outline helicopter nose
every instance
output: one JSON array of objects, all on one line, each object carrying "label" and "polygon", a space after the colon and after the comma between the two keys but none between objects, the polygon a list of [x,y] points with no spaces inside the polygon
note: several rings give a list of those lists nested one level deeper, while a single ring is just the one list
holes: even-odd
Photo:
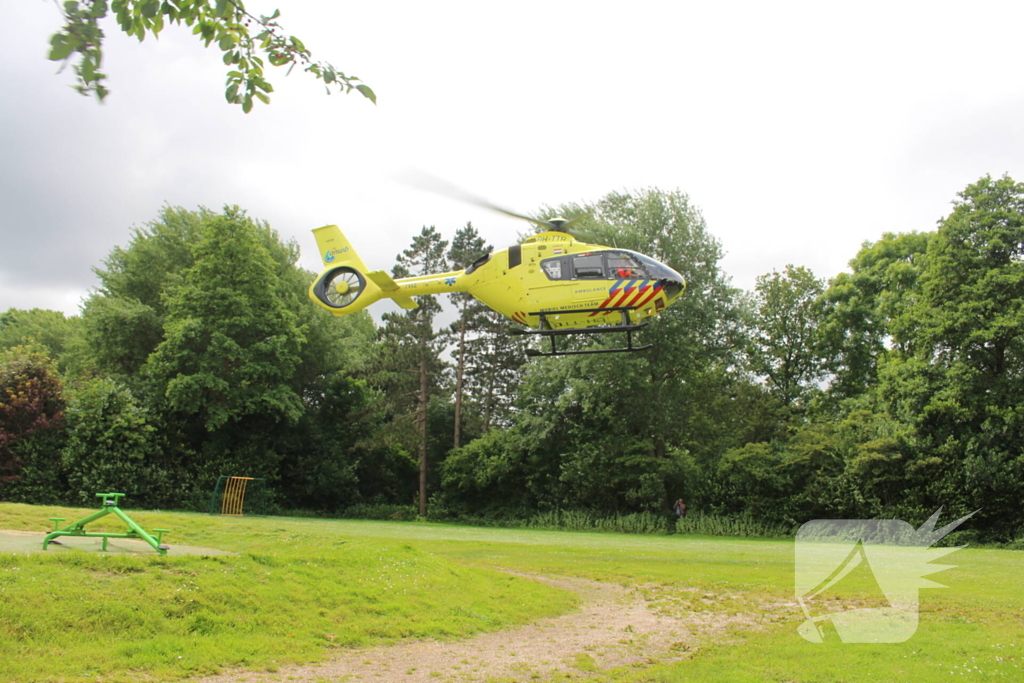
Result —
[{"label": "helicopter nose", "polygon": [[663,265],[664,271],[663,270],[662,287],[668,300],[671,301],[682,295],[685,290],[686,286],[685,278],[677,271],[667,266]]},{"label": "helicopter nose", "polygon": [[661,281],[663,291],[670,302],[682,294],[685,289],[685,282],[681,277],[677,279],[666,278]]}]

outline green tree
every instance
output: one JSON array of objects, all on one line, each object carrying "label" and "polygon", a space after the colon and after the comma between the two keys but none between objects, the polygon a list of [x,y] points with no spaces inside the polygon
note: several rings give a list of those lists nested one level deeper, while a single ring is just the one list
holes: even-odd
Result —
[{"label": "green tree", "polygon": [[364,381],[338,372],[324,377],[316,386],[307,392],[307,408],[296,429],[290,430],[282,445],[284,454],[279,487],[288,509],[304,509],[338,513],[353,505],[408,502],[409,483],[415,480],[416,467],[401,450],[392,448],[387,437],[389,428],[383,396]]},{"label": "green tree", "polygon": [[146,410],[135,398],[127,387],[109,379],[98,378],[84,382],[69,392],[67,425],[69,432],[68,440],[63,452],[62,462],[70,493],[71,503],[92,506],[97,492],[116,491],[128,494],[134,505],[152,505],[167,501],[168,486],[163,472],[153,462],[159,449],[156,439],[156,431]]},{"label": "green tree", "polygon": [[544,435],[533,434],[533,439],[526,438],[523,428],[514,427],[507,430],[494,430],[454,450],[442,465],[442,485],[446,507],[458,513],[476,515],[516,515],[527,516],[545,503],[548,486],[536,486],[537,480],[544,480],[551,476],[550,468],[544,466],[549,460],[538,456],[543,450]]},{"label": "green tree", "polygon": [[59,480],[59,450],[63,442],[64,428],[65,402],[62,385],[53,362],[36,348],[19,346],[0,351],[0,498],[10,498],[26,502],[49,503],[55,502],[60,493]]},{"label": "green tree", "polygon": [[88,353],[83,362],[83,367],[75,368],[80,374],[88,374],[93,368],[99,373],[117,377],[128,382],[133,382],[151,354],[163,339],[164,332],[163,327],[164,317],[151,307],[132,298],[112,297],[93,293],[86,302],[83,313],[83,335]]},{"label": "green tree", "polygon": [[480,434],[486,434],[496,427],[511,426],[515,400],[519,390],[523,367],[526,362],[521,340],[513,336],[510,331],[513,326],[505,316],[489,309],[480,311],[474,319],[475,335],[467,341],[464,352],[459,358],[465,357],[465,390],[474,405]]},{"label": "green tree", "polygon": [[[471,437],[486,434],[494,425],[507,425],[525,357],[520,340],[508,333],[512,326],[507,318],[490,309],[467,293],[452,293],[452,298],[459,312],[458,320],[450,326],[450,332],[453,343],[452,356],[455,361],[454,408],[455,437],[452,444],[457,448],[468,441],[466,427],[469,422]],[[455,233],[449,253],[449,259],[453,268],[464,268],[491,251],[491,247],[485,243],[470,223]]]},{"label": "green tree", "polygon": [[742,334],[738,294],[718,265],[723,255],[721,244],[709,231],[702,214],[685,193],[652,189],[631,194],[611,193],[592,206],[564,208],[565,215],[583,213],[582,229],[594,234],[599,243],[636,250],[669,265],[683,276],[687,284],[686,293],[638,335],[640,344],[652,343],[655,347],[644,353],[622,355],[609,361],[619,368],[619,393],[645,397],[645,423],[642,433],[651,439],[654,458],[662,458],[668,453],[670,444],[697,451],[711,436],[700,432],[708,423],[702,411],[708,396],[721,388],[718,383],[725,378],[721,368],[735,366]]},{"label": "green tree", "polygon": [[202,238],[205,223],[215,217],[216,213],[204,208],[194,211],[164,206],[157,219],[133,231],[128,247],[115,247],[104,261],[104,267],[94,269],[101,286],[86,300],[83,310],[83,334],[92,363],[100,373],[114,376],[133,385],[144,364],[163,339],[167,312],[166,293],[180,285],[184,272],[194,264],[194,251]]},{"label": "green tree", "polygon": [[[382,315],[384,325],[380,331],[380,348],[375,383],[383,388],[389,397],[391,411],[398,433],[406,435],[410,450],[416,452],[419,465],[419,508],[421,516],[426,514],[428,469],[428,409],[432,396],[439,395],[445,385],[447,366],[440,356],[447,338],[436,330],[434,322],[442,307],[436,296],[421,296],[416,298],[417,308],[400,313],[386,313]],[[409,247],[397,256],[393,274],[396,279],[448,271],[447,243],[432,226],[423,228]]]},{"label": "green tree", "polygon": [[864,518],[885,517],[924,519],[930,514],[923,494],[927,490],[928,464],[915,456],[913,430],[907,425],[896,422],[866,396],[844,402],[844,414],[815,415],[816,419],[795,425],[784,437],[765,442],[751,442],[727,452],[720,462],[718,474],[722,485],[721,509],[728,512],[749,514],[762,521],[796,525],[815,518],[830,517]]},{"label": "green tree", "polygon": [[911,354],[920,339],[918,327],[907,313],[914,308],[921,295],[920,277],[929,243],[935,233],[912,232],[899,234],[887,233],[877,242],[866,242],[850,264],[851,272],[838,274],[830,283],[822,298],[823,307],[821,333],[826,355],[834,360],[831,393],[841,398],[859,395],[877,384],[879,366],[890,348],[904,355]]},{"label": "green tree", "polygon": [[953,212],[941,224],[923,278],[924,304],[933,312],[922,331],[933,345],[938,358],[944,364],[965,363],[986,377],[1011,379],[1021,362],[1021,343],[1024,330],[1024,183],[1016,183],[1008,175],[996,180],[986,176],[960,193]]},{"label": "green tree", "polygon": [[[452,294],[452,298],[458,310],[459,318],[450,328],[456,339],[453,355],[456,361],[455,370],[453,447],[458,448],[462,443],[463,402],[465,394],[465,385],[467,364],[469,360],[470,337],[481,328],[488,309],[469,294],[460,292]],[[470,266],[474,261],[490,252],[491,248],[473,227],[470,222],[456,232],[448,252],[448,260],[452,267],[464,269]]]},{"label": "green tree", "polygon": [[1005,537],[1016,533],[1024,518],[1018,511],[1024,491],[1024,424],[1020,407],[1024,402],[1024,185],[1007,176],[995,180],[987,175],[958,194],[952,213],[942,221],[930,248],[921,278],[922,293],[919,305],[909,312],[921,333],[921,342],[913,357],[888,369],[882,392],[915,423],[925,453],[941,461],[941,477],[935,477],[932,489],[938,502],[955,501],[960,510],[982,509],[977,523]]},{"label": "green tree", "polygon": [[[170,377],[149,374],[156,350],[165,341],[175,316],[182,317],[181,298],[187,276],[194,295],[206,286],[221,287],[238,311],[259,319],[268,301],[273,301],[269,322],[282,309],[292,318],[285,328],[297,331],[295,360],[286,363],[280,376],[302,414],[313,411],[331,377],[340,372],[351,374],[366,368],[374,354],[375,326],[366,312],[339,318],[325,313],[310,301],[305,293],[313,274],[296,267],[300,252],[296,242],[284,242],[266,222],[245,218],[237,208],[227,208],[221,215],[204,208],[189,210],[177,207],[163,207],[156,220],[133,232],[129,245],[115,248],[97,271],[101,286],[87,301],[83,315],[84,343],[79,359],[76,349],[74,375],[88,378],[103,375],[129,387],[134,399],[147,409],[162,455],[147,464],[147,477],[152,479],[162,472],[159,487],[168,497],[161,505],[200,505],[186,496],[202,483],[195,479],[199,472],[219,468],[221,459],[232,452],[240,459],[247,448],[273,462],[288,455],[305,427],[288,420],[272,427],[272,418],[255,427],[271,432],[264,440],[263,450],[244,438],[233,444],[231,432],[237,425],[209,432],[205,425],[168,406],[166,391]],[[252,258],[237,251],[211,253],[210,227],[222,220],[235,221],[245,235],[246,244],[259,243]],[[269,274],[250,290],[232,279],[237,269],[245,270],[249,260]],[[228,319],[213,311],[219,293],[209,292],[206,313],[224,327]],[[233,386],[231,394],[238,397],[247,389],[259,394],[262,390],[258,382]],[[209,349],[197,337],[194,358],[207,356]],[[309,450],[307,464],[329,455]],[[296,499],[294,488],[281,488],[282,493]],[[202,281],[209,275],[219,275],[218,283]],[[197,268],[200,257],[207,261],[201,273]],[[199,305],[199,298],[191,298],[187,306]],[[295,476],[295,468],[289,465],[288,476]],[[250,331],[260,333],[258,323]]]},{"label": "green tree", "polygon": [[[203,207],[195,210],[165,206],[154,221],[134,231],[127,247],[115,247],[104,261],[104,267],[95,270],[100,282],[98,290],[87,299],[82,317],[88,352],[100,373],[117,377],[139,391],[136,380],[142,366],[163,339],[169,293],[180,285],[185,271],[195,263],[195,250],[205,234],[207,223],[217,217],[217,213]],[[276,295],[298,316],[298,324],[310,343],[304,346],[296,381],[300,384],[315,382],[322,374],[365,365],[369,355],[366,349],[376,332],[368,313],[339,317],[328,315],[311,303],[305,293],[313,274],[296,267],[300,248],[293,242],[284,243],[265,221],[253,221],[259,241],[271,256],[277,281]]]},{"label": "green tree", "polygon": [[182,283],[168,293],[164,339],[148,359],[143,372],[161,389],[164,407],[184,421],[193,448],[202,451],[201,472],[205,479],[226,472],[269,476],[275,474],[280,455],[275,451],[275,431],[296,423],[304,410],[302,400],[292,383],[305,339],[297,325],[297,316],[278,297],[279,281],[273,258],[261,242],[259,226],[235,208],[204,223],[204,236],[195,249],[195,264],[183,272]]},{"label": "green tree", "polygon": [[186,25],[208,47],[215,42],[223,54],[223,62],[228,68],[225,96],[230,104],[239,104],[247,114],[257,100],[267,104],[274,87],[264,78],[264,53],[271,66],[298,67],[324,82],[329,94],[332,87],[347,93],[354,89],[373,102],[377,99],[371,88],[325,62],[313,62],[311,53],[299,38],[287,35],[278,22],[279,10],[268,16],[250,14],[241,0],[109,0],[70,0],[60,4],[65,24],[50,40],[49,60],[66,63],[75,57],[76,90],[84,95],[94,94],[101,102],[108,93],[102,66],[104,33],[100,23],[112,12],[121,31],[142,41],[148,35],[156,38],[168,24]]},{"label": "green tree", "polygon": [[814,383],[825,375],[827,368],[823,358],[819,329],[821,314],[818,300],[824,290],[824,284],[807,268],[787,265],[783,273],[775,272],[757,277],[755,289],[755,308],[748,352],[751,368],[755,374],[765,377],[771,390],[786,407],[793,405],[806,395]]},{"label": "green tree", "polygon": [[63,368],[62,358],[80,334],[81,318],[77,316],[66,317],[62,312],[42,309],[21,310],[12,308],[0,314],[0,350],[21,345],[38,345],[45,348],[48,356],[58,361],[58,367]]}]

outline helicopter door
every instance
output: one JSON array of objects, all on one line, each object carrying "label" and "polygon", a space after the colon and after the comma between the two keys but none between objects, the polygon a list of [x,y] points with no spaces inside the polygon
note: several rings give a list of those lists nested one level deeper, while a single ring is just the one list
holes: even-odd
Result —
[{"label": "helicopter door", "polygon": [[558,256],[540,260],[540,273],[543,277],[538,277],[529,288],[527,296],[531,305],[531,310],[551,310],[563,307],[568,302],[568,290],[571,285],[571,256]]}]

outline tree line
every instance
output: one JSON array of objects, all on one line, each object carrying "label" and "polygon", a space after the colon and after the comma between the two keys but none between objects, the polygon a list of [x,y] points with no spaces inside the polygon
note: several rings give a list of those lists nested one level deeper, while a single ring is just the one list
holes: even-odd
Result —
[{"label": "tree line", "polygon": [[[235,206],[217,212],[166,207],[95,269],[99,282],[76,317],[46,310],[7,310],[0,322],[0,499],[45,503],[88,503],[99,490],[125,491],[133,505],[204,510],[218,475],[266,477],[275,509],[346,515],[367,509],[413,511],[441,519],[496,520],[572,512],[601,516],[667,512],[677,497],[704,514],[791,528],[810,519],[898,517],[919,524],[940,506],[956,517],[977,510],[971,533],[980,540],[1007,541],[1024,537],[1024,346],[1024,183],[986,176],[961,191],[935,230],[887,234],[862,246],[845,271],[828,280],[792,263],[758,278],[752,291],[737,290],[720,267],[723,249],[685,193],[656,190],[610,194],[594,203],[555,207],[604,244],[649,254],[685,275],[688,292],[636,337],[648,352],[525,360],[523,339],[508,335],[510,323],[469,297],[419,298],[419,309],[383,314],[378,324],[365,313],[335,318],[315,307],[304,294],[313,274],[297,268],[298,248]],[[395,259],[395,278],[464,267],[491,248],[469,223],[448,238],[426,226]],[[587,338],[578,345],[615,343]]]}]

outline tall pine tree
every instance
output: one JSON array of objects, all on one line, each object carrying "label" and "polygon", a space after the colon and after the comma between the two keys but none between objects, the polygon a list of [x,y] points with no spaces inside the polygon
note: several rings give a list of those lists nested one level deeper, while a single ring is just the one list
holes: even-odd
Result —
[{"label": "tall pine tree", "polygon": [[[380,332],[381,346],[377,380],[386,390],[392,401],[393,419],[406,435],[419,462],[419,513],[426,515],[428,462],[427,409],[432,395],[438,394],[444,385],[447,364],[440,358],[446,343],[445,335],[435,330],[435,319],[443,309],[436,296],[422,296],[416,298],[417,308],[398,313],[385,313],[382,317],[384,325]],[[448,271],[447,243],[432,226],[423,228],[409,247],[397,256],[393,274],[396,279]]]}]

